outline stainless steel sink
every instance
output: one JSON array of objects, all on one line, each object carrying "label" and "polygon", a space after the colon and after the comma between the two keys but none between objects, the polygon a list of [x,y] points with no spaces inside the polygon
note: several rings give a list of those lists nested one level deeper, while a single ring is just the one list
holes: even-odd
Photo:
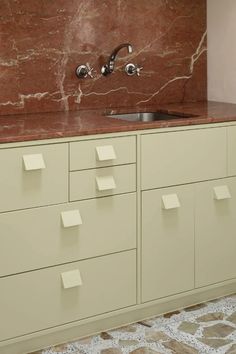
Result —
[{"label": "stainless steel sink", "polygon": [[172,114],[160,112],[147,112],[143,113],[133,113],[117,114],[113,114],[108,116],[115,119],[118,119],[133,122],[149,122],[161,120],[181,119],[182,118],[196,117],[195,115],[187,114]]}]

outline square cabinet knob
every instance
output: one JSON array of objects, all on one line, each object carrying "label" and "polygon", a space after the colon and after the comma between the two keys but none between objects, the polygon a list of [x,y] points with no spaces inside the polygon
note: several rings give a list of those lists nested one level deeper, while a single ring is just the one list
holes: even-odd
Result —
[{"label": "square cabinet knob", "polygon": [[64,228],[74,227],[77,226],[82,225],[82,221],[81,216],[79,210],[71,210],[67,211],[61,212],[61,216],[62,222]]},{"label": "square cabinet knob", "polygon": [[228,186],[224,185],[220,186],[218,186],[214,187],[214,198],[217,200],[221,200],[230,199],[231,197],[231,196]]},{"label": "square cabinet knob", "polygon": [[97,175],[96,180],[96,182],[98,191],[101,191],[112,190],[116,188],[116,184],[113,176],[104,176],[98,177]]},{"label": "square cabinet knob", "polygon": [[23,157],[24,169],[27,171],[38,170],[45,169],[45,163],[42,154],[30,154],[28,155],[23,155]]},{"label": "square cabinet knob", "polygon": [[82,285],[82,281],[81,276],[79,269],[74,269],[76,270],[73,270],[61,273],[62,283],[64,289],[67,289],[77,287]]},{"label": "square cabinet knob", "polygon": [[163,209],[167,210],[179,208],[180,206],[180,202],[178,197],[177,194],[169,194],[167,195],[163,195],[162,198],[162,203]]},{"label": "square cabinet knob", "polygon": [[116,158],[116,156],[114,148],[112,145],[107,145],[105,146],[100,146],[96,147],[97,157],[98,161],[102,161],[115,160]]}]

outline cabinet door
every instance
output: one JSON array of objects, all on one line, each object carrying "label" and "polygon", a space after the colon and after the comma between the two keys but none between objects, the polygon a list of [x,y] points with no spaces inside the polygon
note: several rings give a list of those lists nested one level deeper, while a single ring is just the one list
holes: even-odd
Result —
[{"label": "cabinet door", "polygon": [[194,286],[194,229],[193,186],[182,186],[178,187],[148,191],[142,193],[142,272],[142,302],[146,302],[152,300],[192,289]]},{"label": "cabinet door", "polygon": [[196,270],[196,288],[223,281],[236,277],[236,178],[228,178],[226,179],[201,183],[196,186],[196,220],[195,224],[196,240],[195,248]]}]

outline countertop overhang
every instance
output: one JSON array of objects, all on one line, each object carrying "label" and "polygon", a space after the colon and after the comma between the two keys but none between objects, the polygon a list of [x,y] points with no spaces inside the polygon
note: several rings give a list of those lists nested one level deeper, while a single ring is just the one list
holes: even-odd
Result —
[{"label": "countertop overhang", "polygon": [[[208,101],[199,102],[167,104],[156,107],[147,107],[146,110],[134,108],[127,108],[108,110],[92,110],[61,112],[9,115],[7,116],[0,116],[0,143],[5,143],[29,141],[46,139],[71,137],[87,135],[124,132],[140,130],[164,128],[225,122],[236,121],[236,104]],[[187,115],[189,114],[196,115],[195,117],[164,120],[149,122],[130,122],[112,118],[107,116],[108,114],[151,111],[154,112],[158,110],[169,113]]]}]

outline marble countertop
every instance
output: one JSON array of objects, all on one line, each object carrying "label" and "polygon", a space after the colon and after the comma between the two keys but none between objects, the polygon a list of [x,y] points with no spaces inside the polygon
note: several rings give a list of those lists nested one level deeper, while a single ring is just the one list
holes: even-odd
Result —
[{"label": "marble countertop", "polygon": [[[236,121],[236,104],[207,101],[202,102],[186,103],[180,104],[180,103],[164,105],[157,107],[147,107],[146,110],[150,112],[161,111],[175,114],[181,114],[183,117],[176,119],[155,121],[153,122],[131,122],[116,119],[106,116],[110,113],[128,113],[134,111],[139,111],[136,109],[119,109],[105,112],[101,110],[92,110],[30,114],[20,114],[16,115],[0,116],[0,143],[20,142],[45,139],[71,137],[87,135],[131,131],[146,129],[161,128],[225,122]],[[190,117],[185,117],[189,115],[194,115]],[[142,112],[146,111],[142,109]]]}]

